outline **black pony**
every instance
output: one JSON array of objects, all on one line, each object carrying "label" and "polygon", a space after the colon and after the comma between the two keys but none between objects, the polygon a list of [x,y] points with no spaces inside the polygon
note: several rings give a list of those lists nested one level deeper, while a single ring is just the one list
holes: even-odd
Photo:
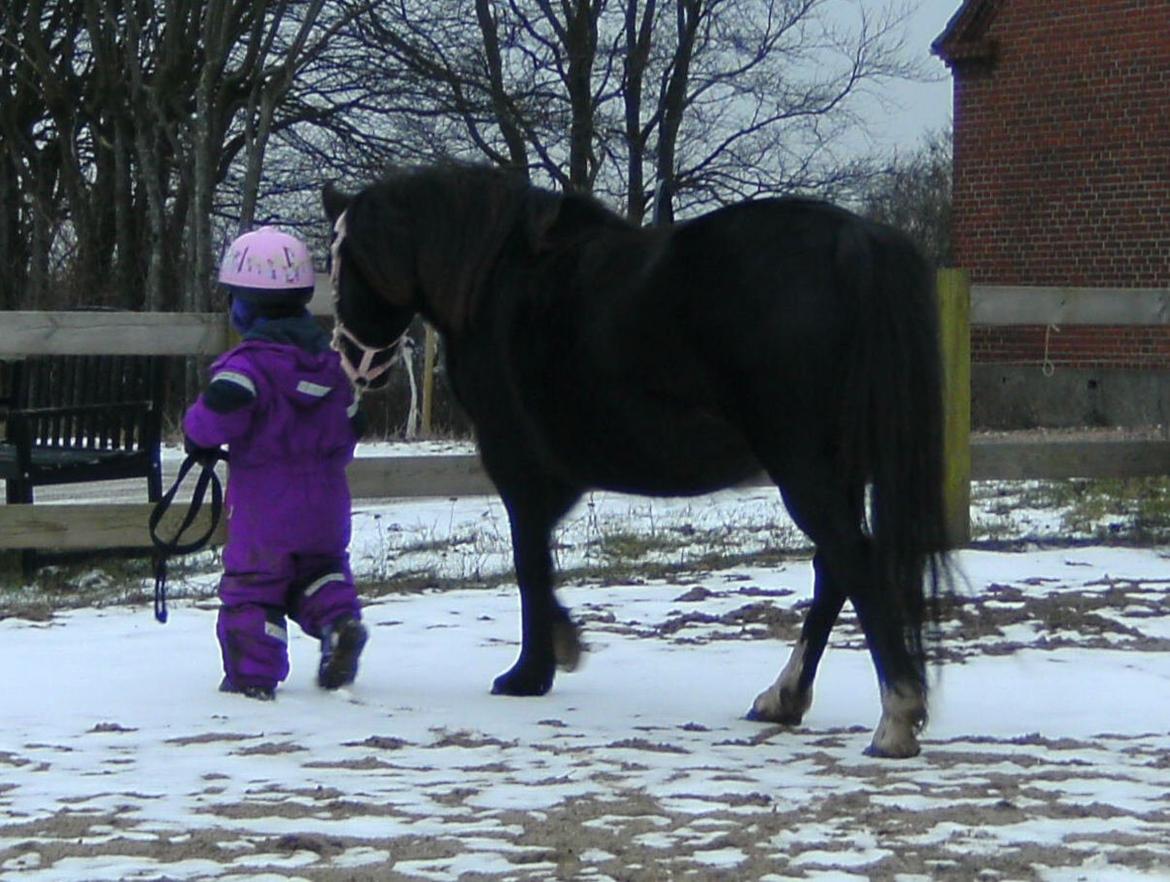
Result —
[{"label": "black pony", "polygon": [[944,568],[941,368],[932,273],[904,235],[830,205],[803,199],[768,199],[737,204],[673,226],[639,228],[586,196],[553,194],[497,169],[458,166],[421,169],[391,176],[349,198],[326,186],[323,199],[335,231],[332,268],[338,324],[337,345],[359,385],[372,380],[417,312],[443,335],[450,383],[475,426],[481,460],[508,512],[521,605],[522,641],[517,663],[494,681],[494,693],[539,696],[551,687],[556,665],[573,669],[581,652],[576,629],[554,594],[549,538],[556,524],[590,487],[658,496],[701,494],[734,484],[764,469],[778,486],[791,517],[816,546],[814,599],[793,654],[774,684],[755,699],[751,719],[796,725],[810,705],[815,670],[845,599],[851,600],[868,643],[881,688],[882,715],[868,752],[893,758],[915,755],[927,705],[922,628]]}]

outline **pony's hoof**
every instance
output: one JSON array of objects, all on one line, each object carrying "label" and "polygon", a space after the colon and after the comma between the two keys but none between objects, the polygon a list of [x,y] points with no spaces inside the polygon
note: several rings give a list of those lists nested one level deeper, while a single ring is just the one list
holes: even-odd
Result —
[{"label": "pony's hoof", "polygon": [[920,752],[920,747],[916,739],[912,737],[895,741],[889,741],[880,745],[875,737],[869,746],[864,750],[864,754],[871,757],[891,759],[905,759],[917,756]]},{"label": "pony's hoof", "polygon": [[578,669],[582,661],[584,647],[580,639],[579,629],[574,623],[566,619],[553,623],[553,646],[557,667],[566,672],[572,672]]},{"label": "pony's hoof", "polygon": [[926,722],[926,702],[922,690],[913,686],[899,688],[886,686],[882,690],[882,715],[876,728],[870,746],[864,751],[867,756],[883,758],[902,759],[917,756],[920,751],[917,735]]},{"label": "pony's hoof", "polygon": [[552,686],[555,673],[551,669],[546,673],[537,672],[528,667],[523,667],[518,664],[495,679],[491,692],[496,695],[523,696],[538,696],[546,694]]},{"label": "pony's hoof", "polygon": [[812,697],[810,690],[803,698],[798,697],[792,690],[773,687],[760,694],[755,700],[752,707],[746,714],[746,719],[757,722],[762,722],[788,726],[796,726],[800,724],[811,703]]},{"label": "pony's hoof", "polygon": [[779,725],[792,727],[799,726],[802,720],[802,714],[781,714],[763,713],[753,706],[745,715],[745,719],[749,721]]}]

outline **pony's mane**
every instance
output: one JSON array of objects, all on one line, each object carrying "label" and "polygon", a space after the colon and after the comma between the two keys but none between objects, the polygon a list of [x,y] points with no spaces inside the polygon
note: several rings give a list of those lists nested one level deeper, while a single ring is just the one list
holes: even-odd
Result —
[{"label": "pony's mane", "polygon": [[[578,194],[561,195],[534,186],[520,175],[500,168],[477,165],[452,164],[395,171],[367,190],[364,199],[354,201],[359,214],[351,219],[350,236],[361,231],[364,270],[370,278],[385,277],[373,264],[386,259],[387,252],[409,248],[413,274],[428,293],[423,311],[438,324],[457,332],[473,317],[485,278],[504,253],[527,260],[571,243],[600,227],[632,227],[630,223],[591,197]],[[388,205],[407,230],[398,230],[398,238],[410,243],[387,243],[376,233]]]}]

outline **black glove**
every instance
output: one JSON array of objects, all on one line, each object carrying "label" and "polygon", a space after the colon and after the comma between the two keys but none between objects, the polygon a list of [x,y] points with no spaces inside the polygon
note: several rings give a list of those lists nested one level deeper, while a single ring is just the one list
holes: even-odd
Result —
[{"label": "black glove", "polygon": [[189,436],[184,436],[184,450],[187,455],[191,457],[198,463],[203,466],[213,466],[219,459],[224,458],[223,451],[218,447],[203,447],[197,444]]}]

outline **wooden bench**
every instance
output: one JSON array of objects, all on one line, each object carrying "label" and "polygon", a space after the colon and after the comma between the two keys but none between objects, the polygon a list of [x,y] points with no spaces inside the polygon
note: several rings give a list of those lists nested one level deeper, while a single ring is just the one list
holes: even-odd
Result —
[{"label": "wooden bench", "polygon": [[4,389],[0,396],[0,416],[4,421],[4,435],[0,445],[0,476],[6,483],[7,503],[31,503],[36,486],[138,478],[146,479],[148,499],[155,502],[162,496],[160,456],[162,411],[165,379],[165,360],[158,356],[58,355],[40,356],[0,363]]}]

